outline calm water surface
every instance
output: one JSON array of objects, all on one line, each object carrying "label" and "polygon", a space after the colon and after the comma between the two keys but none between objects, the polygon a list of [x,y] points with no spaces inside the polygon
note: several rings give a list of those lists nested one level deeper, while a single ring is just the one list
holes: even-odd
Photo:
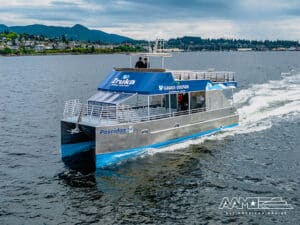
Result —
[{"label": "calm water surface", "polygon": [[[167,67],[171,69],[204,69],[229,70],[237,72],[239,88],[234,95],[234,99],[239,108],[241,127],[204,139],[198,139],[163,149],[158,152],[150,151],[147,155],[130,161],[109,170],[97,170],[96,173],[84,176],[66,169],[60,159],[59,146],[60,136],[59,127],[65,100],[76,98],[84,100],[96,92],[97,85],[114,66],[127,67],[130,60],[124,55],[52,56],[0,57],[0,224],[168,224],[299,224],[300,218],[300,112],[300,52],[206,52],[175,54],[173,58],[166,60]],[[284,211],[286,215],[252,215],[246,210],[247,215],[227,215],[226,212],[239,212],[218,209],[223,197],[281,197],[295,208]],[[154,60],[151,65],[157,65]]]}]

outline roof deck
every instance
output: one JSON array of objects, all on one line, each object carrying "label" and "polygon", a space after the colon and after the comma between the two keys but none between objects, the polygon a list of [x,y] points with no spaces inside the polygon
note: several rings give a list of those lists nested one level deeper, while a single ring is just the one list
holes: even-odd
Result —
[{"label": "roof deck", "polygon": [[166,69],[158,68],[114,68],[115,71],[131,72],[166,72]]},{"label": "roof deck", "polygon": [[203,71],[183,70],[168,70],[160,68],[115,68],[114,67],[115,71],[130,72],[137,72],[146,73],[150,72],[157,73],[171,72],[173,76],[174,80],[209,80],[212,82],[231,82],[235,81],[235,72],[225,71],[217,71],[211,70]]}]

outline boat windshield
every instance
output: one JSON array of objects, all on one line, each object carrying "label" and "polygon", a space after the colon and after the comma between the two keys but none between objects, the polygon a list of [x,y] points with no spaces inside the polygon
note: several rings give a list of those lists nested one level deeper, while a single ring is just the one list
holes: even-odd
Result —
[{"label": "boat windshield", "polygon": [[130,93],[112,92],[104,91],[100,91],[95,94],[95,95],[88,99],[88,102],[91,103],[103,103],[115,105],[119,104],[124,101],[136,94]]}]

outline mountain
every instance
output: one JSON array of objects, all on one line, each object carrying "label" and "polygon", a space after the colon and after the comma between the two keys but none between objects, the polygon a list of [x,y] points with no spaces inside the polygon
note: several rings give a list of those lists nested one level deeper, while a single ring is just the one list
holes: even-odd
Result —
[{"label": "mountain", "polygon": [[8,29],[8,27],[6,25],[2,24],[0,24],[0,32],[2,32]]},{"label": "mountain", "polygon": [[99,30],[91,30],[79,24],[72,27],[68,27],[50,26],[36,24],[32,25],[24,26],[11,26],[9,27],[3,24],[0,24],[0,32],[6,31],[15,32],[20,34],[24,33],[32,35],[43,35],[50,38],[55,38],[62,37],[64,34],[66,38],[70,40],[70,39],[82,41],[99,41],[105,43],[111,43],[115,44],[133,40],[127,37],[114,34],[110,34]]}]

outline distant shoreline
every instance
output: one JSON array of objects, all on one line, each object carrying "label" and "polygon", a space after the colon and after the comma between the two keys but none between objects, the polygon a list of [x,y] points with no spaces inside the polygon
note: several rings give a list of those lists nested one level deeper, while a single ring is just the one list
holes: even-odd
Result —
[{"label": "distant shoreline", "polygon": [[[142,54],[146,52],[111,52],[93,53],[78,53],[64,52],[66,53],[61,52],[59,53],[43,53],[25,54],[0,54],[0,57],[12,57],[31,56],[49,56],[54,55],[52,56],[61,55],[104,55],[123,54],[138,53]],[[173,52],[170,53],[179,53],[198,52],[239,52],[243,53],[260,52],[300,52],[299,50],[289,51],[291,50],[272,50],[260,51],[256,50],[246,51],[228,50],[220,51],[212,51],[206,50],[208,51],[191,51]]]},{"label": "distant shoreline", "polygon": [[129,54],[127,53],[37,53],[35,54],[0,54],[1,57],[13,57],[30,56],[41,56],[58,55],[95,55],[112,54]]},{"label": "distant shoreline", "polygon": [[[107,54],[120,54],[146,52],[153,49],[157,43],[158,39],[154,41],[136,40],[126,38],[121,41],[119,36],[109,36],[104,40],[97,36],[92,35],[92,40],[85,38],[79,38],[78,34],[83,34],[90,31],[81,25],[76,25],[71,28],[63,28],[67,31],[59,34],[58,30],[51,35],[43,33],[42,30],[49,29],[49,27],[42,25],[36,25],[28,26],[27,28],[41,29],[41,33],[37,35],[35,32],[24,31],[24,32],[9,30],[9,27],[2,25],[2,32],[0,31],[0,56],[24,56],[63,55],[84,55]],[[274,40],[257,40],[227,39],[222,38],[214,39],[204,39],[200,37],[185,36],[183,37],[170,39],[166,41],[161,40],[164,51],[169,53],[178,52],[221,52],[237,51],[241,52],[264,51],[300,51],[300,41]],[[76,36],[65,35],[71,30]]]}]

